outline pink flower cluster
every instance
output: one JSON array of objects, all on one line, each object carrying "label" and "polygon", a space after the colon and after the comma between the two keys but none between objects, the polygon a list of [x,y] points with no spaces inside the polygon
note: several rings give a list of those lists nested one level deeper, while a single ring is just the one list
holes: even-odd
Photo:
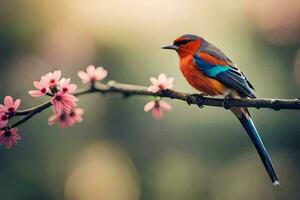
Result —
[{"label": "pink flower cluster", "polygon": [[1,127],[0,134],[0,144],[4,146],[4,147],[8,149],[12,147],[13,144],[17,144],[18,140],[22,139],[21,138],[21,137],[17,132],[17,128],[8,128],[10,127],[5,128],[7,125],[9,119],[16,113],[18,108],[19,108],[21,101],[22,100],[18,99],[14,101],[12,97],[10,96],[6,96],[4,99],[4,104],[0,104],[0,129]]},{"label": "pink flower cluster", "polygon": [[62,78],[61,80],[61,71],[57,71],[51,72],[46,74],[41,77],[40,81],[34,81],[33,83],[37,90],[31,90],[30,89],[29,94],[34,97],[39,97],[47,94],[52,97],[51,98],[51,102],[53,106],[53,110],[56,115],[60,115],[63,112],[69,112],[78,105],[76,103],[78,100],[75,96],[70,93],[74,92],[77,88],[76,84],[70,84],[70,79]]},{"label": "pink flower cluster", "polygon": [[145,104],[144,109],[145,112],[152,111],[152,116],[156,119],[161,119],[163,115],[163,110],[168,111],[172,110],[172,108],[170,104],[164,101],[160,100],[153,100],[155,101],[151,101]]},{"label": "pink flower cluster", "polygon": [[[36,81],[33,83],[36,88],[36,90],[29,91],[29,94],[34,97],[38,97],[40,96],[47,95],[51,96],[51,103],[53,106],[53,110],[54,114],[48,119],[49,125],[58,124],[62,128],[73,126],[77,122],[81,122],[84,111],[83,109],[77,107],[77,103],[78,99],[72,94],[78,87],[74,84],[70,83],[72,79],[68,78],[61,78],[61,71],[54,71],[42,76],[40,81]],[[100,80],[104,79],[107,75],[107,71],[103,67],[99,67],[95,68],[93,65],[89,65],[86,70],[86,72],[82,71],[78,71],[78,76],[81,78],[83,83],[89,83],[94,84],[94,82]]]},{"label": "pink flower cluster", "polygon": [[[144,111],[147,112],[151,110],[153,118],[157,119],[158,120],[162,118],[163,116],[163,110],[168,111],[172,110],[172,106],[168,103],[159,99],[156,99],[156,100],[146,103],[144,107]],[[151,92],[156,93],[164,90],[171,89],[173,88],[173,84],[174,78],[166,78],[168,77],[164,74],[159,74],[158,78],[151,77],[150,80],[152,84],[148,87],[148,91]]]},{"label": "pink flower cluster", "polygon": [[173,87],[173,83],[174,79],[173,77],[169,78],[166,78],[168,77],[164,74],[163,73],[159,74],[158,78],[151,77],[150,80],[152,84],[152,85],[148,87],[148,91],[151,92],[155,93],[160,91],[168,89],[172,89]]},{"label": "pink flower cluster", "polygon": [[10,96],[6,96],[4,99],[4,104],[0,104],[0,128],[2,128],[6,126],[10,117],[14,115],[18,108],[19,108],[21,101],[22,100],[18,99],[14,101],[12,97]]},{"label": "pink flower cluster", "polygon": [[80,71],[78,72],[78,76],[81,78],[83,83],[85,83],[97,81],[101,80],[107,77],[108,73],[103,67],[99,67],[95,68],[95,66],[91,65],[89,65],[86,70],[86,72],[82,71]]},{"label": "pink flower cluster", "polygon": [[50,125],[57,124],[62,128],[73,126],[76,122],[80,122],[83,120],[82,117],[84,110],[76,107],[77,108],[73,108],[70,112],[63,112],[59,114],[55,114],[51,116],[48,120],[48,121]]},{"label": "pink flower cluster", "polygon": [[18,131],[18,129],[16,128],[13,128],[9,129],[0,131],[0,144],[4,146],[6,149],[10,149],[12,146],[17,144],[19,139],[20,140],[21,140],[21,136],[17,133]]},{"label": "pink flower cluster", "polygon": [[[33,97],[49,96],[53,111],[53,115],[48,120],[49,125],[57,124],[62,128],[73,126],[74,124],[83,120],[82,117],[84,110],[77,107],[78,98],[73,94],[77,88],[77,85],[72,83],[70,78],[63,78],[60,70],[59,70],[45,74],[41,77],[39,81],[34,81],[33,84],[35,89],[27,92]],[[34,112],[34,110],[25,112],[18,111],[21,102],[20,98],[15,100],[10,96],[5,96],[3,104],[0,104],[0,145],[2,145],[8,149],[17,144],[21,137],[18,133],[18,129],[16,127],[18,123],[11,125],[7,125],[10,119],[16,116],[23,115],[26,113]],[[95,82],[104,79],[109,73],[102,67],[96,67],[90,64],[86,69],[86,71],[79,71],[78,75],[82,82],[91,84],[91,88],[95,86]],[[155,119],[161,119],[163,115],[164,111],[168,111],[172,110],[171,105],[157,97],[156,99],[147,103],[144,107],[144,112],[152,111],[152,114]],[[169,89],[173,89],[173,78],[169,78],[164,74],[160,74],[157,78],[151,77],[150,80],[152,84],[148,88],[149,92],[157,93]]]},{"label": "pink flower cluster", "polygon": [[[58,124],[62,128],[73,126],[74,124],[83,120],[82,117],[84,110],[77,107],[77,103],[78,99],[74,96],[74,92],[77,88],[76,84],[71,83],[71,78],[63,78],[60,70],[44,74],[39,81],[34,81],[33,84],[35,89],[28,92],[32,97],[50,96],[50,101],[52,105],[53,114],[48,120],[50,125],[54,124]],[[4,99],[4,103],[0,105],[0,144],[9,149],[19,141],[21,137],[18,133],[18,129],[12,126],[12,128],[8,124],[9,119],[15,116],[18,108],[19,108],[21,100],[19,99],[14,101],[12,97],[6,96]],[[89,83],[93,86],[95,82],[103,79],[107,76],[108,72],[102,67],[97,67],[97,68],[91,65],[86,68],[86,72],[84,71],[79,71],[78,75],[81,79],[83,83]]]}]

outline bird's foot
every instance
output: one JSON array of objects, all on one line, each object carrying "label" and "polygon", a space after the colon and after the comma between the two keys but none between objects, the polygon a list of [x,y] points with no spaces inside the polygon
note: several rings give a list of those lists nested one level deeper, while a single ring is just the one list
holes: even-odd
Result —
[{"label": "bird's foot", "polygon": [[228,103],[230,98],[227,96],[226,95],[223,101],[222,105],[227,111],[230,107]]},{"label": "bird's foot", "polygon": [[187,100],[186,101],[188,105],[195,104],[199,105],[197,106],[201,108],[205,107],[203,105],[203,97],[207,96],[208,95],[202,93],[200,94],[192,94],[187,96]]}]

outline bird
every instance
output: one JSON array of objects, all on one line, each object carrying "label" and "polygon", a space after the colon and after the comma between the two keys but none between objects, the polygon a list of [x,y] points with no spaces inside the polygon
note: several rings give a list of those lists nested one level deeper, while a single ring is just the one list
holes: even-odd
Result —
[{"label": "bird", "polygon": [[[181,72],[187,81],[192,87],[201,92],[202,95],[215,96],[221,95],[225,97],[225,99],[230,98],[238,99],[243,98],[255,99],[256,97],[253,92],[254,88],[252,84],[248,80],[245,75],[237,66],[234,62],[225,55],[225,53],[214,45],[203,38],[192,34],[186,34],[179,37],[170,45],[161,48],[164,49],[175,50],[179,57],[179,64]],[[269,155],[254,124],[248,109],[246,108],[239,108],[233,107],[229,108],[238,119],[250,138],[256,149],[266,170],[269,175],[274,186],[278,186],[280,185],[275,171]]]}]

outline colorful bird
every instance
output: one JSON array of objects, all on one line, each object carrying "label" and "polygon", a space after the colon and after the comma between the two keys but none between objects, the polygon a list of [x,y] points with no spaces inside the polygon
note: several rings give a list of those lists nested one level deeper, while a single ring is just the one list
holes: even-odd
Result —
[{"label": "colorful bird", "polygon": [[[204,39],[195,35],[188,34],[180,37],[175,40],[172,45],[163,47],[163,49],[171,49],[177,51],[180,59],[180,69],[188,83],[197,90],[207,95],[211,96],[222,95],[231,98],[256,98],[251,89],[254,89],[250,82],[249,82],[245,76],[229,58],[219,49]],[[230,109],[238,119],[248,134],[254,145],[274,185],[275,186],[279,186],[279,182],[267,151],[257,131],[247,108],[230,108]]]}]

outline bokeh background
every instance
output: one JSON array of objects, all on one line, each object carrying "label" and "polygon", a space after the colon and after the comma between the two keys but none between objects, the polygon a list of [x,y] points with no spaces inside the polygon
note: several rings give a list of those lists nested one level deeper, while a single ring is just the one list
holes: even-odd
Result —
[{"label": "bokeh background", "polygon": [[[1,199],[14,200],[45,199],[88,200],[104,199],[109,200],[141,200],[222,199],[300,199],[300,161],[300,112],[285,110],[279,112],[266,109],[251,109],[251,113],[271,156],[281,183],[279,190],[273,187],[257,154],[244,131],[231,113],[223,109],[211,107],[200,109],[180,101],[169,101],[174,108],[160,121],[153,120],[150,114],[143,111],[144,103],[152,99],[148,97],[134,97],[125,99],[118,95],[93,95],[81,97],[79,104],[85,110],[84,121],[72,128],[64,129],[46,124],[51,111],[47,110],[19,128],[23,139],[18,146],[10,150],[0,149],[0,189]],[[178,68],[178,58],[174,52],[160,50],[161,46],[169,43],[179,35],[190,33],[201,35],[225,51],[240,67],[255,87],[257,97],[282,98],[300,98],[300,0],[262,0],[225,1],[217,0],[84,0],[41,1],[37,0],[0,0],[0,91],[1,99],[6,95],[22,98],[22,108],[27,108],[43,102],[48,98],[32,98],[26,92],[32,88],[32,81],[39,79],[42,74],[60,68],[65,76],[82,86],[76,72],[90,64],[105,66],[109,71],[109,79],[149,86],[149,78],[163,72],[175,78],[175,90],[195,92],[183,79]]]}]

